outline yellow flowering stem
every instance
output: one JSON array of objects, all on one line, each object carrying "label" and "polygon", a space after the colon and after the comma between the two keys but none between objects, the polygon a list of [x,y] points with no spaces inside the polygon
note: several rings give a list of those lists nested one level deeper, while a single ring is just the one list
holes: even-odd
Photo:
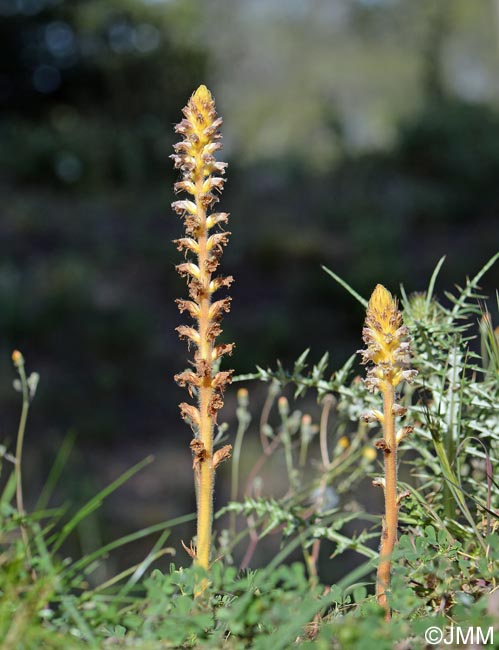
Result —
[{"label": "yellow flowering stem", "polygon": [[230,444],[215,452],[213,448],[213,433],[218,411],[223,405],[222,399],[225,386],[230,382],[232,371],[218,372],[213,366],[222,356],[232,352],[233,344],[215,344],[215,339],[222,331],[219,324],[223,313],[230,310],[230,297],[212,303],[212,296],[219,288],[231,286],[232,277],[212,277],[218,266],[223,247],[227,243],[230,232],[209,233],[212,229],[228,221],[228,215],[224,213],[210,213],[211,208],[218,200],[217,193],[222,191],[226,164],[215,160],[213,153],[221,148],[219,128],[222,120],[217,117],[214,101],[208,89],[202,85],[196,90],[183,110],[184,118],[175,128],[183,136],[182,141],[174,145],[175,153],[172,157],[176,168],[181,171],[182,177],[175,185],[175,191],[187,193],[191,198],[174,202],[171,207],[184,219],[186,237],[176,240],[177,248],[194,259],[176,266],[180,275],[188,278],[190,300],[176,300],[181,312],[187,311],[194,321],[194,327],[183,325],[177,328],[178,334],[196,347],[192,364],[196,372],[189,370],[174,376],[177,382],[188,389],[190,396],[197,396],[197,406],[185,403],[179,404],[183,419],[191,425],[194,437],[190,445],[193,456],[198,515],[197,520],[197,548],[188,550],[198,565],[207,570],[209,566],[212,530],[214,476],[217,465],[230,456]]},{"label": "yellow flowering stem", "polygon": [[386,618],[390,619],[390,611],[387,600],[386,591],[390,585],[391,558],[397,539],[398,512],[397,495],[397,446],[395,436],[395,423],[393,414],[394,396],[394,387],[389,383],[383,392],[384,409],[384,462],[385,484],[384,494],[385,506],[385,517],[383,523],[380,550],[380,559],[378,567],[376,591],[378,602],[386,611]]},{"label": "yellow flowering stem", "polygon": [[397,302],[383,285],[377,285],[368,303],[363,339],[367,347],[361,351],[363,364],[369,364],[365,385],[372,393],[381,392],[383,396],[383,413],[373,409],[362,417],[365,422],[377,422],[382,425],[384,435],[382,440],[377,441],[376,447],[384,452],[384,477],[372,482],[384,489],[385,512],[382,522],[382,531],[376,589],[378,603],[385,609],[385,619],[390,621],[391,613],[387,597],[390,586],[391,559],[397,540],[398,510],[400,498],[397,494],[397,449],[399,442],[411,432],[414,427],[404,427],[397,436],[395,429],[395,417],[405,414],[406,409],[395,403],[395,388],[403,381],[411,382],[416,374],[414,370],[407,369],[410,353],[407,328],[403,324],[402,315],[398,308]]},{"label": "yellow flowering stem", "polygon": [[[211,384],[212,377],[211,366],[211,360],[213,345],[208,337],[210,297],[209,292],[202,292],[199,303],[200,309],[198,320],[198,329],[200,337],[199,356],[206,363],[209,370],[203,378],[199,391],[199,407],[200,415],[199,438],[203,445],[205,452],[205,459],[200,464],[200,474],[198,490],[197,550],[197,562],[206,570],[209,566],[211,539],[214,477],[213,464],[213,418],[208,410],[213,391]],[[199,176],[196,183],[196,206],[200,224],[199,229],[198,242],[199,246],[198,265],[200,272],[200,283],[205,286],[209,285],[209,279],[206,273],[207,254],[206,245],[207,238],[206,227],[206,212],[201,202],[203,177]]]}]

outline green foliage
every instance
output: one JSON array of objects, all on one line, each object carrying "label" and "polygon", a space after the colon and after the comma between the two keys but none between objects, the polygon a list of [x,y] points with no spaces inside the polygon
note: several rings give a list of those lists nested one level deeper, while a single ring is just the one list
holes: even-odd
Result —
[{"label": "green foliage", "polygon": [[394,559],[399,561],[395,568],[395,578],[392,593],[392,605],[403,615],[410,617],[426,611],[439,611],[456,624],[480,625],[476,617],[485,608],[486,599],[480,600],[481,596],[494,585],[497,577],[495,564],[499,549],[497,537],[493,534],[484,539],[487,551],[482,555],[480,549],[450,536],[444,528],[437,531],[433,526],[427,526],[401,537]]}]

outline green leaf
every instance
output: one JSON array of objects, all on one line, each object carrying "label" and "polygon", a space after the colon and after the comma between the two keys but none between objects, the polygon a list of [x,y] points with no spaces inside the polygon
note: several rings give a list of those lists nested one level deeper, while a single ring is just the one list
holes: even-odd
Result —
[{"label": "green leaf", "polygon": [[52,551],[56,552],[79,523],[100,507],[104,500],[133,476],[149,464],[154,460],[154,456],[149,456],[144,459],[125,472],[117,479],[108,486],[99,492],[93,497],[72,517],[70,521],[65,524],[61,532],[53,539],[54,545]]},{"label": "green leaf", "polygon": [[364,309],[367,309],[368,301],[361,296],[345,281],[331,270],[324,266],[320,267],[335,280],[339,284],[344,288],[361,304]]}]

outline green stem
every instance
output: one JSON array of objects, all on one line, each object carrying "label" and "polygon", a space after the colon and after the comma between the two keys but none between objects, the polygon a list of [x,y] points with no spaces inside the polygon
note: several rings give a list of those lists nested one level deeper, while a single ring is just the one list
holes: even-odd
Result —
[{"label": "green stem", "polygon": [[283,432],[282,439],[284,447],[286,465],[290,486],[293,492],[297,489],[297,482],[295,474],[293,459],[291,440],[291,437],[289,429],[289,424],[287,416],[282,416],[282,420]]},{"label": "green stem", "polygon": [[[242,418],[240,418],[234,444],[231,473],[231,486],[230,497],[232,502],[237,501],[239,480],[239,474],[241,451],[244,436],[248,428],[249,421],[248,423]],[[230,513],[229,529],[231,534],[231,538],[234,538],[236,533],[236,515],[235,511]]]},{"label": "green stem", "polygon": [[387,598],[387,592],[390,588],[391,558],[397,539],[398,511],[397,496],[397,446],[395,434],[395,425],[393,413],[394,395],[394,387],[388,383],[384,391],[384,437],[385,447],[384,451],[385,471],[385,484],[384,488],[385,504],[385,515],[383,519],[379,566],[378,566],[376,590],[378,602],[385,610],[385,620],[390,620],[391,614]]},{"label": "green stem", "polygon": [[299,464],[300,468],[304,467],[306,463],[308,450],[308,440],[307,440],[302,437],[300,444],[299,460]]},{"label": "green stem", "polygon": [[15,361],[21,382],[22,402],[22,409],[17,433],[15,470],[16,482],[16,501],[18,513],[21,518],[21,534],[28,554],[29,548],[28,537],[24,519],[25,514],[23,498],[22,479],[22,457],[25,432],[30,403],[29,398],[29,390],[24,365],[24,360],[21,354],[19,361]]}]

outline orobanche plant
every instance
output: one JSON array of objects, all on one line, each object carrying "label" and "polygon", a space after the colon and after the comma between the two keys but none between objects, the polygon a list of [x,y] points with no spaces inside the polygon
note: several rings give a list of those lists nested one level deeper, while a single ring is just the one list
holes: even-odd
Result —
[{"label": "orobanche plant", "polygon": [[230,456],[231,446],[227,445],[214,452],[213,437],[218,411],[223,405],[223,392],[231,377],[232,371],[218,371],[218,361],[225,354],[231,354],[233,343],[219,344],[214,343],[222,331],[219,323],[223,314],[230,309],[230,296],[213,302],[212,295],[222,287],[230,287],[233,277],[213,276],[218,267],[223,245],[227,244],[229,232],[213,232],[216,227],[227,222],[229,214],[211,211],[218,200],[217,193],[223,190],[226,163],[217,161],[213,154],[221,148],[219,128],[223,120],[217,116],[213,98],[206,86],[200,85],[183,110],[184,118],[176,127],[176,132],[182,135],[182,140],[174,146],[175,153],[172,157],[176,168],[180,170],[182,179],[174,185],[175,192],[186,192],[190,198],[174,202],[171,207],[183,218],[186,236],[175,241],[179,249],[192,259],[176,266],[180,275],[188,278],[190,300],[176,300],[181,312],[187,311],[194,321],[194,326],[183,325],[177,328],[179,336],[195,346],[192,364],[194,370],[188,370],[174,376],[177,382],[188,389],[190,397],[197,397],[197,405],[180,403],[181,415],[190,425],[195,436],[191,442],[197,499],[197,548],[191,545],[190,554],[203,569],[209,568],[213,509],[212,505],[215,470],[219,463]]},{"label": "orobanche plant", "polygon": [[395,388],[403,381],[412,382],[416,374],[415,370],[407,369],[410,353],[409,332],[403,321],[397,302],[386,288],[379,284],[374,289],[368,304],[363,339],[367,347],[361,351],[363,364],[370,364],[365,382],[366,386],[370,392],[381,392],[383,396],[383,411],[371,410],[363,417],[368,421],[378,421],[383,429],[384,437],[375,443],[377,448],[384,452],[384,478],[375,480],[374,484],[383,488],[385,501],[385,514],[383,520],[379,562],[377,576],[376,593],[379,604],[384,607],[387,620],[390,619],[390,608],[388,604],[386,592],[390,587],[390,573],[391,559],[397,538],[398,513],[401,496],[397,491],[397,449],[399,444],[414,428],[409,426],[403,427],[396,433],[395,418],[404,415],[407,409],[396,403]]}]

